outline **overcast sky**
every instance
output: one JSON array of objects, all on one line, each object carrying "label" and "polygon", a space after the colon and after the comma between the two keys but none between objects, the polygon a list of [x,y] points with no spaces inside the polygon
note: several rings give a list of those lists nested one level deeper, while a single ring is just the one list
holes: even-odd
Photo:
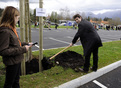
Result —
[{"label": "overcast sky", "polygon": [[[96,14],[101,13],[103,13],[107,11],[120,10],[121,10],[121,0],[43,0],[44,4],[43,3],[43,8],[45,8],[47,13],[51,13],[53,11],[58,11],[62,8],[63,8],[67,7],[70,11],[81,12],[90,12],[90,11]],[[3,8],[7,6],[14,6],[19,8],[19,0],[0,0],[0,8]],[[29,1],[30,3],[30,8],[33,9],[38,8],[39,6],[38,2],[40,1],[38,0],[31,0]]]}]

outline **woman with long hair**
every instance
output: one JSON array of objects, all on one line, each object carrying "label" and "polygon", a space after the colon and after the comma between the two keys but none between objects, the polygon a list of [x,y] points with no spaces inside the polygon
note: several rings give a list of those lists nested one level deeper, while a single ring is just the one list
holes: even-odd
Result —
[{"label": "woman with long hair", "polygon": [[27,52],[28,50],[32,45],[33,44],[27,45],[30,43],[25,43],[21,42],[17,33],[16,28],[16,24],[19,20],[19,11],[15,8],[11,6],[7,6],[4,10],[2,14],[2,16],[0,22],[0,54],[2,57],[4,65],[5,63],[6,68],[6,72],[4,88],[20,88],[19,83],[20,73],[21,67],[21,63],[24,58],[23,54]]}]

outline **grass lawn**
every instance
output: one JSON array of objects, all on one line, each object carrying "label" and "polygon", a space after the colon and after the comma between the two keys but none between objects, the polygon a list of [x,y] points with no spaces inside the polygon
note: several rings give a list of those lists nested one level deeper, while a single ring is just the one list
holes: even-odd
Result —
[{"label": "grass lawn", "polygon": [[[87,73],[75,72],[71,69],[64,70],[62,67],[56,66],[48,70],[46,70],[42,72],[40,72],[30,75],[21,76],[20,80],[20,84],[21,88],[52,88],[66,82],[74,79],[81,76],[86,74]],[[99,68],[101,68],[105,66],[115,62],[121,60],[121,41],[113,41],[115,42],[111,42],[103,43],[103,48],[102,46],[99,50]],[[58,49],[44,50],[43,53],[44,57],[47,56],[45,57],[50,57],[57,53],[58,52],[64,48],[60,48]],[[82,46],[74,46],[69,49],[69,50],[74,51],[80,54],[83,54],[83,51]],[[0,73],[0,88],[3,88],[4,80],[5,79],[4,75],[1,75]],[[5,68],[2,62],[1,57],[0,59],[0,71],[4,69]],[[36,52],[33,52],[33,56],[34,54],[35,58],[38,54],[37,50]],[[92,56],[91,58],[91,67],[92,65]]]}]

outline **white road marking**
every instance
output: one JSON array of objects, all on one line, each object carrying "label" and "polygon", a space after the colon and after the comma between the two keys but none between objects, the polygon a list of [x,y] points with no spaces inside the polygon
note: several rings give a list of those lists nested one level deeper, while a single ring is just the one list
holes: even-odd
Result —
[{"label": "white road marking", "polygon": [[31,32],[37,32],[35,30],[31,30]]},{"label": "white road marking", "polygon": [[35,47],[39,48],[38,44],[37,46],[36,44]]},{"label": "white road marking", "polygon": [[93,82],[102,88],[109,88],[107,87],[95,80]]},{"label": "white road marking", "polygon": [[56,38],[49,37],[49,39],[53,40],[64,43],[69,44],[71,43],[60,40],[54,39]]},{"label": "white road marking", "polygon": [[[44,50],[48,50],[61,48],[66,48],[68,46],[63,46],[65,47],[57,47],[53,48],[43,49]],[[37,50],[32,50],[32,52],[39,51]],[[74,45],[77,46],[83,46],[81,45]]]},{"label": "white road marking", "polygon": [[66,37],[72,39],[74,38],[70,36],[69,36]]},{"label": "white road marking", "polygon": [[[35,47],[40,48],[38,45],[35,45]],[[44,48],[43,50],[45,50]]]}]

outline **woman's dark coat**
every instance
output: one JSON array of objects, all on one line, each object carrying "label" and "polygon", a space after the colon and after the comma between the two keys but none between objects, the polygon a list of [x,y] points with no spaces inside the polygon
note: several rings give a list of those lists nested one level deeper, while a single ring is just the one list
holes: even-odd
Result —
[{"label": "woman's dark coat", "polygon": [[8,65],[12,65],[20,63],[24,58],[23,54],[27,52],[25,47],[23,45],[29,44],[27,43],[22,43],[22,46],[20,46],[18,39],[16,35],[13,30],[7,27],[0,27],[0,57],[1,55],[3,59],[3,63],[7,66]]}]

